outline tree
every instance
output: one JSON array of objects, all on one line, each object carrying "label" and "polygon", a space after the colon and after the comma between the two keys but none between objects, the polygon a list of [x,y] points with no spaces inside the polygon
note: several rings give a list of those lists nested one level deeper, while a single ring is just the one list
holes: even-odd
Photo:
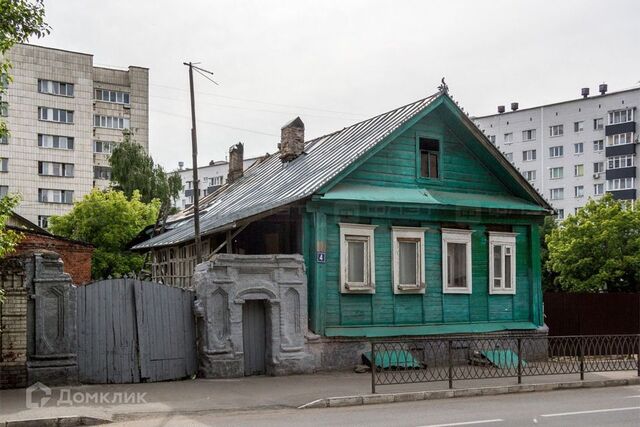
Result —
[{"label": "tree", "polygon": [[104,278],[108,276],[119,277],[125,274],[139,271],[143,264],[143,256],[126,250],[126,245],[143,229],[154,222],[157,216],[160,202],[154,199],[149,203],[142,203],[140,192],[134,191],[131,197],[127,198],[123,192],[112,190],[100,191],[95,189],[76,204],[68,214],[51,218],[49,228],[52,233],[73,239],[85,241],[95,246],[95,250],[92,260],[92,275],[94,279]]},{"label": "tree", "polygon": [[17,195],[11,194],[0,199],[0,258],[3,258],[14,251],[15,247],[20,239],[20,234],[12,230],[7,230],[6,225],[14,209],[18,204],[21,198]]},{"label": "tree", "polygon": [[[20,199],[18,195],[8,195],[0,199],[0,258],[3,258],[14,251],[15,247],[21,238],[20,234],[12,230],[7,230],[6,225],[14,208],[16,207]],[[4,291],[0,288],[0,303],[2,303],[4,299]]]},{"label": "tree", "polygon": [[124,192],[127,197],[131,197],[135,191],[140,191],[141,202],[148,203],[155,199],[160,200],[160,209],[158,213],[157,223],[164,222],[171,211],[172,202],[177,198],[182,188],[182,180],[178,173],[167,174],[162,166],[154,163],[153,159],[144,150],[142,146],[134,141],[131,133],[127,132],[122,143],[118,144],[110,156],[111,178],[115,188]]},{"label": "tree", "polygon": [[[11,80],[10,74],[11,64],[6,55],[10,48],[16,44],[26,42],[30,37],[35,36],[39,38],[49,34],[50,28],[44,20],[44,7],[43,0],[0,0],[0,81],[0,102],[7,85]],[[5,136],[8,132],[5,121],[0,120],[0,137]]]},{"label": "tree", "polygon": [[567,217],[547,238],[549,253],[547,267],[556,274],[555,285],[561,290],[573,292],[638,292],[640,287],[640,211],[629,202],[617,201],[608,193],[598,201],[591,200],[574,215]]}]

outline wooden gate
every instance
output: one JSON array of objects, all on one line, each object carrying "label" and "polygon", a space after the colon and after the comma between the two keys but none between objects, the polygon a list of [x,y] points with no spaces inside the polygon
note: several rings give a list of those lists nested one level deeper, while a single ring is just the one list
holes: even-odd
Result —
[{"label": "wooden gate", "polygon": [[196,371],[195,321],[192,312],[193,292],[156,283],[129,279],[111,279],[93,283],[77,288],[78,359],[80,381],[86,383],[124,383],[149,382],[184,378],[193,375]]}]

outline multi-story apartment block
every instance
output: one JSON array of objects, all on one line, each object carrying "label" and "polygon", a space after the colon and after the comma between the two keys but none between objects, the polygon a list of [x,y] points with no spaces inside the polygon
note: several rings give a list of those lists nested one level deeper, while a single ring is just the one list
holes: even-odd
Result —
[{"label": "multi-story apartment block", "polygon": [[23,200],[15,212],[46,228],[49,216],[64,214],[70,210],[73,202],[79,200],[94,187],[104,188],[109,184],[110,174],[108,156],[115,144],[123,140],[124,132],[132,132],[135,140],[148,150],[148,69],[132,66],[125,70],[94,67],[93,55],[24,44],[13,47],[7,55],[12,63],[12,82],[8,84],[2,100],[2,119],[6,121],[10,134],[0,142],[0,192],[20,193]]},{"label": "multi-story apartment block", "polygon": [[589,88],[583,88],[581,98],[525,109],[518,109],[518,103],[511,103],[511,111],[505,112],[505,106],[498,106],[498,114],[473,118],[475,122],[527,179],[539,189],[558,211],[558,217],[563,218],[583,206],[589,198],[598,198],[608,191],[617,199],[637,200],[638,189],[636,152],[638,141],[638,135],[636,129],[637,109],[640,104],[640,87],[607,93],[607,85],[603,84],[599,86],[600,95],[589,96]]}]

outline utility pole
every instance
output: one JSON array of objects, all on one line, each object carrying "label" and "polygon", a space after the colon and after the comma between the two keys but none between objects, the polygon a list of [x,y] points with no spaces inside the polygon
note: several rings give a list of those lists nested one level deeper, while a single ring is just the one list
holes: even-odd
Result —
[{"label": "utility pole", "polygon": [[193,70],[195,70],[213,82],[218,84],[202,73],[214,74],[211,72],[195,66],[192,62],[184,62],[183,64],[189,67],[190,102],[191,106],[192,127],[191,131],[192,147],[193,194],[193,214],[196,256],[196,264],[200,264],[202,260],[200,229],[199,206],[199,186],[198,169],[197,156],[198,152],[197,147],[196,119],[195,114],[195,100],[194,93]]}]

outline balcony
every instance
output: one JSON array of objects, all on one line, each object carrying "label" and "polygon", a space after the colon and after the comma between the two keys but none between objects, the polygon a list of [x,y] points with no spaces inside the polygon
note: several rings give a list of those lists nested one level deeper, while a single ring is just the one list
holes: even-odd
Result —
[{"label": "balcony", "polygon": [[620,190],[608,191],[606,192],[611,193],[615,200],[636,200],[636,189],[626,189],[624,190]]},{"label": "balcony", "polygon": [[631,143],[629,144],[618,145],[612,146],[607,146],[605,149],[605,154],[607,157],[614,156],[633,154],[635,154],[636,150],[636,143]]},{"label": "balcony", "polygon": [[621,123],[610,125],[605,126],[605,135],[607,136],[624,133],[631,132],[636,132],[636,124],[634,120],[630,122]]},{"label": "balcony", "polygon": [[606,171],[606,179],[608,180],[622,178],[636,178],[636,166],[631,167],[619,168],[615,169],[611,169]]}]

